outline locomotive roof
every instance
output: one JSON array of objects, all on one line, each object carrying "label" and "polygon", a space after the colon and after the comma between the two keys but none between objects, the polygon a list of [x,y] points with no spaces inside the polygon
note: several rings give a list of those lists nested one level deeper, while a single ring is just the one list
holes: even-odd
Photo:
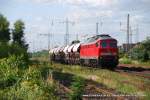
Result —
[{"label": "locomotive roof", "polygon": [[106,39],[113,39],[110,35],[106,34],[102,34],[94,36],[93,36],[89,38],[87,38],[85,42],[82,43],[90,43],[95,41],[99,39],[101,40]]}]

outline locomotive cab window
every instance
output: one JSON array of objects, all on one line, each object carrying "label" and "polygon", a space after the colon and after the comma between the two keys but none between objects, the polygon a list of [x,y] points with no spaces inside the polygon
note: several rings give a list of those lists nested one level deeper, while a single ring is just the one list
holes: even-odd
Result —
[{"label": "locomotive cab window", "polygon": [[118,47],[117,46],[116,42],[110,42],[109,45],[110,47],[114,48]]},{"label": "locomotive cab window", "polygon": [[101,43],[101,47],[104,48],[108,47],[107,46],[107,42],[106,41],[102,41]]},{"label": "locomotive cab window", "polygon": [[97,46],[95,47],[98,47],[98,43],[94,44]]}]

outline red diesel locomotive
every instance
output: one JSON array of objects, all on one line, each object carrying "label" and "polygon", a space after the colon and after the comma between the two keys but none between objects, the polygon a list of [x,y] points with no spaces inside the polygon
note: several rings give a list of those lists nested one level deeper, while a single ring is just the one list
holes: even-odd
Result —
[{"label": "red diesel locomotive", "polygon": [[105,67],[110,68],[112,69],[116,67],[118,63],[118,55],[117,40],[106,34],[100,34],[102,35],[97,35],[89,38],[84,41],[83,43],[75,42],[74,42],[70,45],[65,47],[61,47],[55,48],[51,50],[50,49],[51,59],[54,61],[56,61],[69,64],[77,64],[86,65],[94,67],[96,66],[100,67],[105,68]]},{"label": "red diesel locomotive", "polygon": [[86,42],[82,44],[81,43],[80,50],[80,60],[81,64],[85,64],[95,66],[106,67],[104,66],[108,67],[113,68],[118,64],[118,54],[117,41],[118,40],[114,39],[108,35],[98,35],[94,36],[90,38],[88,38]]}]

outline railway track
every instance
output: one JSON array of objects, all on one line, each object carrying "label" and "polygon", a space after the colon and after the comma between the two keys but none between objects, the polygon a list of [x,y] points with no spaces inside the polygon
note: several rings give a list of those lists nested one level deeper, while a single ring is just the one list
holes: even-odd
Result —
[{"label": "railway track", "polygon": [[[101,99],[106,100],[126,100],[124,99],[131,100],[138,100],[142,97],[131,95],[126,95],[119,93],[118,93],[114,90],[108,89],[107,87],[103,86],[99,85],[101,84],[92,83],[95,81],[86,80],[86,84],[85,89],[83,96],[83,100],[93,100],[91,99],[97,100]],[[150,75],[149,74],[149,70],[144,70],[140,71],[132,70],[129,69],[129,70],[123,68],[117,67],[115,70],[115,71],[120,73],[121,74],[129,75],[133,75],[145,78],[150,79],[150,77],[145,75],[146,74]],[[73,91],[70,89],[69,88],[66,84],[65,86],[65,83],[60,83],[60,87],[59,85],[60,89],[61,89],[65,92],[57,94],[61,97],[61,100],[68,100],[68,96],[67,98],[68,94],[67,96],[66,94]],[[87,67],[87,68],[95,70],[99,69],[101,68],[95,68]],[[138,87],[142,89],[144,87]],[[129,84],[131,84],[130,82]]]},{"label": "railway track", "polygon": [[83,96],[83,100],[139,100],[139,97],[135,96],[127,95],[123,95],[119,93],[118,94],[115,90],[109,89],[108,89],[105,87],[98,84],[94,83],[90,81],[88,81],[86,85],[85,90],[87,90],[90,92],[85,92]]},{"label": "railway track", "polygon": [[[82,99],[83,100],[94,100],[92,99],[97,100],[101,100],[99,99],[108,100],[125,100],[125,98],[124,97],[116,96],[115,97],[115,93],[113,93],[105,89],[98,87],[97,87],[94,85],[93,85],[86,83],[88,84],[85,88],[86,93],[83,94]],[[60,89],[64,90],[63,91],[63,93],[57,93],[61,99],[62,100],[69,100],[69,96],[68,98],[67,93],[72,92],[72,90],[62,84],[59,84]]]},{"label": "railway track", "polygon": [[[130,75],[134,75],[140,77],[147,78],[145,79],[150,79],[150,69],[138,68],[131,68],[127,66],[120,66],[122,67],[119,66],[113,70],[116,72],[118,72],[124,74]],[[95,68],[89,67],[87,65],[87,68],[91,69],[92,68],[94,70],[101,69],[97,67],[98,68],[94,67]]]},{"label": "railway track", "polygon": [[[91,80],[86,80],[86,82],[83,95],[82,98],[84,100],[94,100],[92,99],[97,100],[101,100],[99,99],[108,100],[125,100],[125,98],[121,96],[119,96],[117,92],[114,90],[108,89],[104,86],[100,84],[96,83]],[[65,85],[61,83],[59,83],[59,89],[57,94],[55,94],[59,96],[61,100],[69,100],[69,98],[67,94],[73,92],[70,88]]]},{"label": "railway track", "polygon": [[[145,72],[134,72],[134,71],[126,71],[126,70],[120,70],[120,69],[116,69],[115,71],[120,73],[123,73],[123,74],[134,75],[134,76],[143,77],[144,78],[150,79],[150,74],[148,74],[148,72],[145,73]],[[149,73],[150,73],[150,72]]]},{"label": "railway track", "polygon": [[[150,67],[148,68],[142,68],[142,66],[140,67],[135,67],[135,65],[129,64],[131,65],[127,64],[128,65],[125,64],[121,65],[120,65],[114,70],[121,73],[133,75],[145,78],[150,79]],[[133,66],[134,66],[134,67],[133,68]]]}]

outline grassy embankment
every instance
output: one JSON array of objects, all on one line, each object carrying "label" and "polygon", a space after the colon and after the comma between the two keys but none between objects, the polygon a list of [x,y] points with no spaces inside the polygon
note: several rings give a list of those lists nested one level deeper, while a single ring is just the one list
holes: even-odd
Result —
[{"label": "grassy embankment", "polygon": [[[67,73],[76,77],[80,77],[84,80],[89,79],[90,79],[100,84],[101,84],[109,89],[113,89],[117,92],[123,94],[128,94],[147,95],[144,98],[148,100],[150,97],[150,86],[149,88],[150,81],[149,79],[132,75],[128,74],[119,73],[117,72],[104,69],[97,69],[85,67],[82,67],[78,65],[66,65],[55,63],[51,64],[47,62],[49,60],[43,60],[37,59],[41,62],[33,62],[28,66],[24,65],[24,63],[20,58],[10,57],[12,58],[5,59],[1,59],[0,62],[1,67],[0,74],[1,79],[0,80],[1,87],[0,90],[0,95],[1,99],[14,99],[12,98],[19,99],[58,99],[57,95],[56,94],[59,89],[57,82],[53,82],[50,77],[49,75],[51,75],[50,72],[57,71],[60,73]],[[72,97],[70,98],[75,98],[79,96],[81,96],[79,91],[77,90],[81,88],[82,92],[84,87],[82,81],[82,80],[79,80],[76,82],[71,83],[70,88],[75,91],[68,95]],[[68,80],[64,75],[64,77],[62,76],[63,79]],[[45,61],[45,63],[42,62]]]},{"label": "grassy embankment", "polygon": [[126,74],[123,74],[116,72],[104,69],[96,69],[84,67],[82,67],[78,65],[66,65],[54,63],[52,66],[53,68],[57,68],[61,69],[63,73],[69,73],[74,75],[79,76],[85,79],[91,79],[100,84],[102,84],[108,88],[114,89],[115,90],[124,94],[131,94],[142,95],[146,95],[145,99],[146,99],[150,98],[150,90],[149,83],[150,85],[150,80],[145,78],[140,77]]},{"label": "grassy embankment", "polygon": [[133,64],[135,68],[136,67],[140,67],[139,66],[143,68],[150,68],[150,61],[146,61],[146,62],[143,61],[133,60],[129,58],[125,57],[121,58],[119,60],[120,65],[121,64]]},{"label": "grassy embankment", "polygon": [[[40,60],[40,62],[36,60],[31,60],[32,62],[28,65],[25,63],[22,57],[11,56],[7,58],[0,59],[0,99],[13,100],[35,100],[33,99],[40,100],[60,100],[60,95],[57,93],[61,91],[60,88],[59,82],[54,80],[53,77],[58,77],[59,80],[65,80],[67,74],[63,74],[60,69],[61,68],[55,68],[50,65],[47,61],[44,61]],[[78,98],[82,98],[82,95],[84,87],[84,79],[80,77],[76,76],[72,76],[71,79],[73,81],[71,81],[69,86],[72,91],[66,95],[69,97],[69,100],[74,100]]]},{"label": "grassy embankment", "polygon": [[57,86],[55,85],[57,84],[52,83],[52,81],[47,79],[48,75],[49,76],[48,72],[52,70],[50,67],[44,64],[37,63],[33,64],[26,65],[22,57],[10,56],[12,57],[0,59],[0,99],[11,100],[29,100],[40,99],[49,100],[49,99],[53,100],[57,99],[56,95],[55,94],[56,90],[55,90]]},{"label": "grassy embankment", "polygon": [[[150,86],[149,88],[150,81],[149,79],[138,76],[136,76],[129,74],[125,74],[117,72],[104,69],[97,69],[85,67],[82,67],[78,65],[65,65],[57,63],[53,63],[53,65],[50,64],[49,66],[53,67],[52,68],[57,70],[57,69],[61,70],[62,73],[68,73],[72,74],[76,76],[79,76],[85,79],[91,79],[100,84],[102,84],[108,88],[116,90],[118,92],[125,94],[131,94],[142,95],[146,95],[145,99],[149,99],[150,97]],[[38,60],[40,60],[39,58]],[[48,61],[47,59],[46,61]]]}]

